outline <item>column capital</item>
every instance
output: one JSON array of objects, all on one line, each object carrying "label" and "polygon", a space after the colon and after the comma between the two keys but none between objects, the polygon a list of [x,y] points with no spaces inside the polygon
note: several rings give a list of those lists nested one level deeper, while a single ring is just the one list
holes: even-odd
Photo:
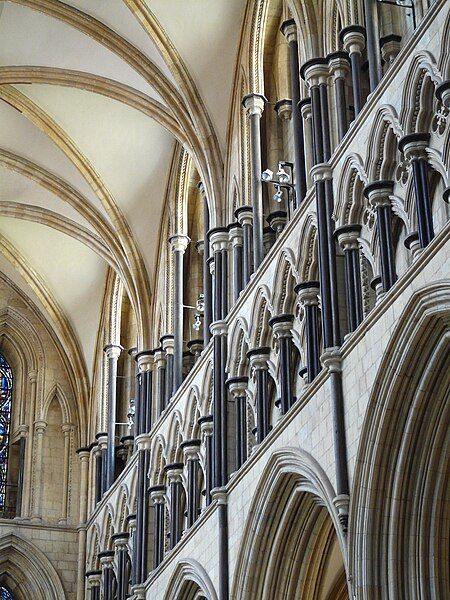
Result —
[{"label": "column capital", "polygon": [[358,239],[360,236],[362,226],[358,224],[349,224],[337,228],[334,232],[334,236],[343,250],[359,250],[359,241]]},{"label": "column capital", "polygon": [[252,115],[256,115],[261,116],[264,110],[267,100],[262,94],[255,93],[250,93],[243,97],[242,104],[246,110],[249,116]]},{"label": "column capital", "polygon": [[151,448],[151,437],[150,435],[146,433],[142,433],[135,438],[135,442],[138,450],[150,450]]},{"label": "column capital", "polygon": [[261,347],[259,348],[253,348],[247,352],[247,358],[249,359],[251,368],[255,370],[268,369],[268,362],[271,350],[270,347]]},{"label": "column capital", "polygon": [[100,451],[103,450],[107,449],[107,443],[108,439],[107,434],[108,433],[102,432],[98,434],[97,433],[96,437]]},{"label": "column capital", "polygon": [[131,532],[135,530],[136,526],[136,514],[132,513],[126,517],[126,522],[128,523],[128,527],[130,531]]},{"label": "column capital", "polygon": [[381,206],[391,206],[390,196],[393,192],[394,185],[394,181],[390,180],[379,180],[381,181],[372,182],[365,186],[364,191],[364,196],[367,198],[374,208]]},{"label": "column capital", "polygon": [[327,55],[328,66],[331,75],[333,76],[334,80],[341,78],[345,79],[350,72],[350,65],[349,58],[347,53],[342,51],[337,51]]},{"label": "column capital", "polygon": [[339,347],[333,347],[326,349],[320,358],[323,365],[327,369],[331,372],[341,372],[342,368],[342,356]]},{"label": "column capital", "polygon": [[109,358],[119,358],[119,357],[121,353],[124,348],[119,344],[119,345],[114,344],[110,343],[112,344],[107,344],[103,349],[108,359]]},{"label": "column capital", "polygon": [[229,390],[232,395],[235,399],[239,397],[246,397],[246,391],[248,387],[248,382],[249,378],[246,376],[242,376],[240,377],[232,377],[227,379],[225,383]]},{"label": "column capital", "polygon": [[340,39],[343,46],[344,50],[350,54],[350,55],[354,53],[361,54],[365,47],[366,43],[366,31],[364,27],[359,25],[351,25],[342,29],[340,33]]},{"label": "column capital", "polygon": [[318,163],[312,167],[310,171],[311,177],[314,182],[315,183],[323,180],[332,179],[333,175],[333,170],[332,166],[328,163]]},{"label": "column capital", "polygon": [[413,260],[417,258],[421,254],[422,248],[420,244],[419,236],[418,231],[412,231],[404,240],[404,245],[407,249],[411,251],[412,253]]},{"label": "column capital", "polygon": [[248,205],[244,205],[239,207],[235,210],[234,216],[242,226],[248,225],[252,227],[253,221],[253,207]]},{"label": "column capital", "polygon": [[157,368],[164,367],[166,363],[166,360],[165,353],[162,347],[157,347],[159,348],[154,349],[153,355],[153,359],[155,367]]},{"label": "column capital", "polygon": [[279,210],[272,212],[268,215],[266,219],[269,225],[274,232],[279,235],[286,225],[287,219],[287,215],[286,211]]},{"label": "column capital", "polygon": [[200,356],[200,355],[203,350],[204,344],[204,340],[202,339],[193,339],[186,343],[190,353],[195,356]]},{"label": "column capital", "polygon": [[184,441],[180,445],[180,450],[181,448],[186,461],[191,460],[195,460],[199,459],[199,454],[201,443],[201,439],[192,439]]},{"label": "column capital", "polygon": [[118,532],[120,533],[113,534],[111,537],[115,550],[119,550],[127,548],[130,535],[128,532]]},{"label": "column capital", "polygon": [[138,369],[140,373],[150,370],[154,362],[153,350],[144,350],[137,353],[135,359],[138,365]]},{"label": "column capital", "polygon": [[311,98],[307,97],[299,101],[298,106],[301,112],[302,117],[305,121],[310,118],[311,118],[312,115]]},{"label": "column capital", "polygon": [[46,421],[42,420],[38,420],[34,422],[34,429],[36,434],[42,434],[44,433],[46,429],[48,424]]},{"label": "column capital", "polygon": [[69,434],[74,430],[75,426],[71,423],[63,423],[61,427],[63,433],[65,434]]},{"label": "column capital", "polygon": [[210,243],[213,252],[217,251],[226,250],[228,247],[228,240],[229,242],[228,233],[228,229],[225,227],[217,227],[210,230],[207,234],[208,239]]},{"label": "column capital", "polygon": [[164,504],[165,500],[165,497],[166,489],[164,485],[155,485],[148,488],[148,492],[153,503],[156,504]]},{"label": "column capital", "polygon": [[212,436],[213,432],[213,416],[211,415],[206,415],[204,416],[199,418],[198,421],[199,426],[200,424],[201,431],[206,437],[211,436]]},{"label": "column capital", "polygon": [[102,571],[100,570],[90,570],[92,571],[87,571],[85,574],[87,581],[88,586],[91,587],[96,586],[101,584]]},{"label": "column capital", "polygon": [[292,331],[294,319],[294,314],[281,314],[273,317],[269,320],[269,325],[272,327],[274,335],[278,338],[285,337],[292,337]]},{"label": "column capital", "polygon": [[171,334],[166,334],[160,338],[160,341],[163,349],[167,356],[167,354],[168,354],[172,355],[174,350],[174,336]]},{"label": "column capital", "polygon": [[187,235],[181,234],[175,234],[168,239],[169,243],[173,252],[178,251],[184,253],[187,247],[191,240]]},{"label": "column capital", "polygon": [[85,461],[89,460],[90,456],[90,448],[88,447],[81,447],[76,450],[76,455],[77,453],[79,457],[82,462]]},{"label": "column capital", "polygon": [[277,114],[278,118],[284,121],[290,120],[292,115],[292,99],[281,99],[276,102],[274,108]]},{"label": "column capital", "polygon": [[390,34],[381,38],[380,41],[381,52],[381,56],[388,66],[390,65],[399,53],[401,48],[401,43],[402,37],[394,34]]},{"label": "column capital", "polygon": [[321,58],[314,58],[307,61],[300,67],[300,75],[308,87],[313,87],[322,83],[326,83],[329,74],[328,67],[328,62],[325,58],[319,57]]},{"label": "column capital", "polygon": [[228,331],[228,324],[226,321],[220,320],[212,323],[211,323],[210,327],[210,331],[213,336],[216,335],[227,335]]},{"label": "column capital", "polygon": [[102,569],[112,568],[114,564],[115,551],[111,550],[107,550],[99,553],[98,556]]},{"label": "column capital", "polygon": [[199,255],[202,256],[204,252],[205,246],[205,242],[202,238],[201,240],[199,240],[195,243],[195,247]]},{"label": "column capital", "polygon": [[297,29],[296,24],[294,19],[290,19],[283,22],[280,28],[281,33],[283,34],[286,39],[287,43],[296,42],[297,40]]},{"label": "column capital", "polygon": [[37,381],[37,377],[38,373],[37,370],[30,370],[28,373],[28,378],[30,382],[30,383],[34,383]]},{"label": "column capital", "polygon": [[242,225],[238,221],[232,223],[228,226],[229,240],[233,248],[237,246],[242,246],[243,242],[243,236]]},{"label": "column capital", "polygon": [[318,281],[305,281],[296,285],[294,289],[298,296],[300,301],[303,306],[317,306],[319,299],[318,297],[319,293],[320,285]]},{"label": "column capital", "polygon": [[226,487],[216,487],[218,488],[213,488],[210,493],[213,501],[217,501],[217,504],[227,505],[227,496],[228,492]]},{"label": "column capital", "polygon": [[436,98],[441,101],[444,106],[448,109],[450,109],[450,80],[447,80],[441,84],[436,88],[435,93]]},{"label": "column capital", "polygon": [[184,463],[172,463],[164,466],[164,471],[167,475],[169,483],[182,483],[182,475],[184,467]]},{"label": "column capital", "polygon": [[405,158],[410,160],[415,159],[422,159],[427,160],[426,148],[428,147],[430,138],[430,133],[413,133],[403,136],[398,142],[398,147],[400,152],[404,154]]},{"label": "column capital", "polygon": [[17,429],[20,438],[27,438],[28,436],[29,430],[29,426],[24,424],[21,424]]}]

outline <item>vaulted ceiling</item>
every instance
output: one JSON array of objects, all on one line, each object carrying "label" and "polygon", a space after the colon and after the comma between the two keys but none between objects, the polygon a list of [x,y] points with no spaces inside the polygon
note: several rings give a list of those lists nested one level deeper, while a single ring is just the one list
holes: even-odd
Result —
[{"label": "vaulted ceiling", "polygon": [[203,180],[212,192],[222,186],[222,165],[233,80],[245,0],[79,0],[0,0],[0,269],[38,305],[54,327],[66,349],[72,336],[72,352],[78,353],[86,375],[91,375],[108,264],[120,273],[143,323],[149,316],[149,301],[157,257],[158,236],[172,155],[177,140],[191,151]]}]

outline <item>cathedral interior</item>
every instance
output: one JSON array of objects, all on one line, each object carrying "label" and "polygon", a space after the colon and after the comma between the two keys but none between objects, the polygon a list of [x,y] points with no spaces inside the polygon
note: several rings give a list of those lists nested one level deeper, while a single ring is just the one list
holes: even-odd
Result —
[{"label": "cathedral interior", "polygon": [[450,0],[0,0],[0,600],[449,600],[450,242]]}]

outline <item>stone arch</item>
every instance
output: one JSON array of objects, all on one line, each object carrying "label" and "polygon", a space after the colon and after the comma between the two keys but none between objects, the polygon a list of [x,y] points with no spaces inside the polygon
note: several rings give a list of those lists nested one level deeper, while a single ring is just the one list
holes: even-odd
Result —
[{"label": "stone arch", "polygon": [[250,335],[251,345],[254,348],[265,345],[269,345],[268,341],[271,337],[270,326],[269,328],[268,322],[273,313],[270,291],[266,285],[262,285],[257,291],[254,299],[250,321],[251,325]]},{"label": "stone arch", "polygon": [[448,375],[450,367],[450,281],[446,280],[418,290],[407,304],[385,352],[367,409],[360,439],[353,485],[353,499],[350,513],[349,542],[350,572],[355,582],[354,592],[363,600],[375,597],[439,598],[448,596],[449,582],[447,576],[448,552],[446,535],[445,498],[448,488],[448,423],[450,416],[450,385]]},{"label": "stone arch", "polygon": [[276,276],[273,288],[274,292],[273,304],[274,308],[274,314],[289,313],[293,312],[296,300],[296,296],[294,292],[295,285],[298,281],[298,274],[296,269],[294,252],[290,249],[285,247],[281,252],[276,269]]},{"label": "stone arch", "polygon": [[155,438],[152,446],[151,457],[151,469],[150,469],[152,480],[152,485],[159,485],[163,483],[164,477],[164,467],[167,461],[166,458],[165,445],[166,447],[165,441],[162,436],[163,435],[158,434]]},{"label": "stone arch", "polygon": [[172,576],[164,596],[164,600],[196,600],[201,598],[207,600],[217,600],[218,597],[213,584],[208,574],[201,564],[191,558],[179,561]]},{"label": "stone arch", "polygon": [[200,432],[198,422],[199,417],[200,419],[200,406],[199,399],[200,393],[197,386],[192,386],[190,390],[185,410],[186,414],[184,422],[185,432],[185,437],[187,440],[200,437]]},{"label": "stone arch", "polygon": [[46,556],[34,545],[20,537],[10,534],[0,538],[0,581],[5,583],[18,600],[64,600],[66,596],[62,584],[56,571]]},{"label": "stone arch", "polygon": [[226,370],[230,377],[234,377],[243,376],[247,373],[248,363],[246,356],[250,343],[248,329],[248,325],[244,317],[239,317],[236,321],[229,337],[229,345],[227,365]]},{"label": "stone arch", "polygon": [[300,248],[297,265],[297,269],[301,282],[319,278],[318,277],[318,243],[317,222],[315,214],[310,213],[307,216],[303,224],[301,233],[300,234]]},{"label": "stone arch", "polygon": [[361,223],[363,219],[363,214],[367,204],[364,197],[362,188],[369,183],[362,159],[360,155],[351,153],[346,159],[343,166],[340,179],[338,183],[336,197],[336,204],[333,216],[337,222],[338,226],[357,223]]},{"label": "stone arch", "polygon": [[213,363],[211,359],[205,367],[204,376],[202,381],[200,403],[202,416],[212,414],[213,383]]},{"label": "stone arch", "polygon": [[397,140],[401,138],[404,134],[403,130],[399,122],[395,108],[390,105],[384,105],[378,109],[374,119],[370,134],[368,139],[370,140],[366,162],[366,171],[370,182],[382,179],[392,179],[396,168],[398,151],[397,146]]},{"label": "stone arch", "polygon": [[336,541],[342,555],[343,569],[346,564],[346,544],[333,501],[335,495],[333,487],[326,473],[311,455],[301,449],[288,447],[272,454],[257,485],[257,491],[252,501],[244,528],[237,561],[231,596],[232,600],[269,599],[277,594],[284,598],[315,598],[311,577],[318,579],[318,574],[301,566],[310,563],[317,566],[319,558],[315,552],[321,549],[325,554],[330,535],[336,533]]}]

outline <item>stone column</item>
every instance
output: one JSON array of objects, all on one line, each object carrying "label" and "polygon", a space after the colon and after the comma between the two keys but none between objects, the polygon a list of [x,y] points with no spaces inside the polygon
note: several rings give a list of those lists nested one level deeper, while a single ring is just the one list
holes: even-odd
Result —
[{"label": "stone column", "polygon": [[99,553],[98,556],[101,565],[102,577],[103,600],[114,600],[115,592],[114,558],[114,554],[115,554],[113,550],[108,550]]},{"label": "stone column", "polygon": [[166,489],[164,485],[157,485],[149,488],[148,491],[153,505],[154,513],[154,540],[153,563],[153,569],[156,569],[162,561],[164,557],[164,537],[165,533],[164,529],[165,515],[165,493]]},{"label": "stone column", "polygon": [[202,193],[204,205],[204,241],[203,264],[203,282],[204,304],[204,334],[205,346],[209,345],[210,333],[209,327],[212,321],[212,281],[211,274],[208,262],[210,257],[210,247],[208,241],[208,232],[210,228],[210,214],[208,202],[205,189],[203,184],[201,181],[198,185],[200,192]]},{"label": "stone column", "polygon": [[249,281],[252,271],[252,240],[253,218],[253,211],[251,206],[242,206],[235,210],[235,216],[242,227],[243,235],[243,246],[242,269],[243,288],[245,288]]},{"label": "stone column", "polygon": [[345,135],[348,129],[348,117],[347,115],[348,105],[346,97],[346,81],[349,70],[349,60],[345,52],[339,51],[327,55],[328,64],[334,87],[336,114],[336,118],[338,134],[338,142],[340,142]]},{"label": "stone column", "polygon": [[107,432],[101,432],[96,435],[96,437],[100,453],[100,468],[99,466],[101,481],[101,494],[100,499],[107,490],[106,481],[106,465],[107,443]]},{"label": "stone column", "polygon": [[79,517],[78,540],[78,560],[77,583],[77,599],[83,600],[85,587],[84,580],[84,571],[86,560],[86,524],[88,509],[88,490],[89,470],[90,450],[87,446],[76,450],[80,460],[80,479],[79,502]]},{"label": "stone column", "polygon": [[205,449],[204,471],[205,473],[205,491],[206,505],[208,506],[211,502],[211,490],[213,486],[213,419],[212,415],[207,415],[200,418],[198,422],[201,428],[201,432]]},{"label": "stone column", "polygon": [[369,67],[369,73],[370,87],[371,93],[376,88],[382,76],[380,50],[379,45],[380,41],[378,15],[377,0],[364,0],[365,26],[367,38],[367,56]]},{"label": "stone column", "polygon": [[[89,593],[89,600],[100,600],[100,587],[101,583],[102,571],[100,570],[92,570],[85,573],[87,584],[87,589]],[[82,596],[77,596],[77,598],[82,598]]]},{"label": "stone column", "polygon": [[329,72],[326,58],[317,58],[308,61],[303,64],[301,68],[300,73],[310,91],[312,116],[313,146],[313,165],[327,161],[331,154],[330,133],[329,120],[327,83]]},{"label": "stone column", "polygon": [[247,459],[247,396],[246,392],[248,387],[248,376],[236,377],[230,378],[225,382],[235,402],[235,440],[236,438],[235,452],[236,470],[238,470]]},{"label": "stone column", "polygon": [[37,420],[34,424],[35,454],[35,470],[34,483],[35,481],[34,498],[32,516],[32,521],[41,521],[42,517],[42,496],[43,474],[43,439],[48,423],[42,420]]},{"label": "stone column", "polygon": [[346,294],[347,304],[347,319],[349,332],[354,331],[363,320],[362,288],[361,277],[359,243],[359,238],[361,230],[361,225],[357,224],[351,224],[340,227],[335,230],[335,236],[344,253]]},{"label": "stone column", "polygon": [[213,500],[217,502],[219,550],[218,554],[219,560],[219,600],[228,600],[229,596],[229,547],[228,524],[227,488],[223,487],[213,489]]},{"label": "stone column", "polygon": [[137,353],[136,359],[139,375],[141,379],[140,391],[136,408],[136,412],[140,415],[138,426],[136,429],[136,435],[149,432],[152,426],[153,408],[153,377],[152,369],[154,362],[153,350],[145,350]]},{"label": "stone column", "polygon": [[315,166],[312,170],[312,175],[315,183],[319,246],[319,260],[322,326],[324,348],[336,347],[340,346],[341,342],[339,315],[339,308],[336,271],[336,254],[334,234],[332,180],[332,171],[330,165],[323,163]]},{"label": "stone column", "polygon": [[225,384],[226,378],[227,344],[227,338],[228,326],[225,321],[217,321],[210,325],[214,343],[213,366],[213,444],[214,448],[213,457],[213,467],[214,471],[213,482],[213,487],[221,487],[226,484],[228,477],[228,451],[227,447],[228,433],[228,401],[227,392]]},{"label": "stone column", "polygon": [[419,238],[419,235],[417,231],[413,231],[404,239],[404,244],[407,249],[411,251],[412,255],[412,260],[414,261],[421,255],[422,249]]},{"label": "stone column", "polygon": [[306,181],[305,156],[303,122],[300,109],[298,105],[300,98],[299,64],[298,53],[297,28],[293,18],[284,22],[281,27],[281,31],[287,40],[289,47],[290,75],[291,85],[292,111],[292,119],[294,139],[294,162],[295,188],[296,198],[294,202],[294,210],[297,208],[305,197],[307,188]]},{"label": "stone column", "polygon": [[250,362],[250,367],[256,383],[256,390],[255,397],[257,414],[256,433],[257,443],[261,443],[268,434],[270,421],[269,409],[268,386],[268,363],[270,352],[270,347],[253,348],[246,354]]},{"label": "stone column", "polygon": [[289,133],[289,127],[292,115],[292,100],[285,98],[277,101],[274,108],[281,123],[282,128],[283,142],[283,156],[289,159],[288,151]]},{"label": "stone column", "polygon": [[243,279],[243,233],[241,224],[238,221],[229,225],[228,229],[229,231],[229,242],[231,247],[232,257],[232,293],[233,301],[236,302],[244,286]]},{"label": "stone column", "polygon": [[311,99],[309,98],[305,98],[299,102],[299,106],[304,124],[303,128],[304,132],[305,159],[307,183],[307,190],[312,184],[312,179],[311,181],[310,171],[314,163],[313,132],[312,118]]},{"label": "stone column", "polygon": [[24,488],[22,505],[23,509],[21,516],[26,517],[30,517],[32,512],[31,502],[33,467],[33,450],[35,445],[34,440],[34,429],[35,410],[37,405],[36,400],[37,378],[37,371],[33,370],[28,373],[30,407],[28,419],[28,436],[26,448],[24,475]]},{"label": "stone column", "polygon": [[366,36],[364,27],[357,25],[351,25],[341,30],[340,37],[344,49],[349,55],[351,66],[351,70],[353,94],[353,100],[355,115],[355,119],[362,108],[361,70],[361,56],[365,46]]},{"label": "stone column", "polygon": [[272,328],[277,343],[279,355],[279,369],[281,404],[281,414],[286,414],[294,402],[293,389],[292,341],[292,334],[294,315],[288,314],[282,314],[269,319],[269,324]]},{"label": "stone column", "polygon": [[150,455],[151,439],[148,434],[141,434],[136,439],[138,455],[137,470],[136,503],[136,529],[133,538],[133,584],[141,584],[147,579],[147,549],[148,527],[148,500],[147,496],[148,480],[148,473],[150,461]]},{"label": "stone column", "polygon": [[381,56],[385,64],[385,71],[389,68],[394,61],[396,57],[399,53],[401,49],[401,36],[393,34],[380,38]]},{"label": "stone column", "polygon": [[64,437],[63,476],[63,486],[62,509],[62,513],[58,524],[64,524],[67,522],[68,510],[68,496],[69,484],[70,464],[71,456],[70,452],[71,440],[71,434],[75,426],[69,423],[62,424],[62,432]]},{"label": "stone column", "polygon": [[435,93],[436,98],[440,101],[445,108],[450,110],[450,80],[447,80],[442,83],[436,88]]},{"label": "stone column", "polygon": [[98,441],[98,436],[105,435],[100,433],[96,435],[97,444],[96,442],[93,452],[95,464],[95,504],[100,503],[103,493],[103,470],[102,449]]},{"label": "stone column", "polygon": [[389,180],[384,180],[371,183],[365,187],[364,192],[365,197],[369,200],[377,214],[377,224],[380,249],[380,260],[382,284],[384,293],[388,291],[396,281],[395,260],[392,236],[392,224],[391,226],[392,212],[390,196],[393,192],[394,182]]},{"label": "stone column", "polygon": [[172,396],[173,380],[173,369],[174,347],[174,335],[167,334],[162,336],[160,341],[162,347],[165,354],[166,361],[165,380],[165,408],[168,404]]},{"label": "stone column", "polygon": [[171,237],[169,241],[171,248],[174,253],[174,303],[173,307],[174,345],[174,357],[172,394],[175,394],[183,380],[183,315],[184,311],[183,304],[184,274],[183,257],[190,240],[188,236],[182,234],[178,234]]},{"label": "stone column", "polygon": [[208,235],[214,258],[214,282],[213,319],[216,321],[224,318],[228,312],[228,231],[226,227],[216,227],[215,229],[211,229]]},{"label": "stone column", "polygon": [[187,469],[187,528],[191,527],[197,519],[200,511],[200,491],[198,485],[198,477],[200,466],[200,459],[199,452],[201,443],[201,439],[193,439],[183,442],[180,446],[183,452]]},{"label": "stone column", "polygon": [[29,429],[27,425],[20,425],[18,429],[19,433],[19,444],[18,477],[17,487],[16,506],[16,516],[22,517],[24,513],[23,498],[24,476],[25,462],[26,448]]},{"label": "stone column", "polygon": [[117,568],[117,596],[113,600],[126,600],[128,593],[128,583],[129,585],[128,577],[129,575],[128,570],[129,562],[128,547],[129,533],[125,532],[120,532],[112,536],[112,540],[114,545]]},{"label": "stone column", "polygon": [[251,188],[253,211],[253,248],[254,270],[257,270],[262,261],[264,256],[263,239],[263,202],[261,176],[262,170],[260,120],[267,100],[264,96],[255,93],[244,96],[243,105],[248,114],[250,122],[251,169],[252,173],[252,184]]},{"label": "stone column", "polygon": [[187,346],[191,355],[192,355],[194,360],[194,364],[198,361],[200,357],[203,350],[204,345],[204,341],[201,339],[193,339],[193,340],[188,341]]},{"label": "stone column", "polygon": [[428,174],[428,159],[426,150],[429,144],[430,137],[430,133],[412,133],[401,138],[398,144],[400,152],[402,152],[407,160],[411,163],[413,175],[419,239],[422,248],[426,247],[434,237],[434,233],[431,200],[429,191]]},{"label": "stone column", "polygon": [[346,441],[343,397],[342,380],[342,359],[338,348],[331,348],[322,355],[321,359],[324,366],[329,372],[330,390],[333,426],[333,442],[335,458],[336,480],[336,488],[337,496],[332,500],[338,509],[339,517],[345,533],[347,532],[349,497],[349,484]]},{"label": "stone column", "polygon": [[154,349],[153,357],[155,372],[155,381],[156,403],[156,411],[157,419],[161,415],[165,408],[166,404],[165,388],[166,372],[166,356],[162,347]]},{"label": "stone column", "polygon": [[107,386],[107,438],[106,461],[106,490],[111,487],[115,479],[115,440],[116,418],[117,382],[117,369],[118,359],[123,348],[119,345],[109,344],[104,349],[107,359],[107,371],[108,375]]},{"label": "stone column", "polygon": [[286,225],[287,221],[287,213],[284,211],[274,211],[267,217],[267,221],[269,225],[275,234],[275,238],[277,239],[283,230]]},{"label": "stone column", "polygon": [[308,383],[312,382],[321,370],[319,358],[319,320],[318,309],[319,300],[318,296],[319,290],[319,281],[306,281],[299,284],[295,287],[295,292],[298,294],[299,300],[304,309],[305,318],[306,340],[306,371],[308,378]]},{"label": "stone column", "polygon": [[182,535],[182,510],[181,503],[183,487],[182,479],[183,467],[184,467],[183,463],[173,463],[166,465],[164,470],[167,474],[170,499],[170,526],[169,541],[170,549],[173,549],[180,540]]}]

